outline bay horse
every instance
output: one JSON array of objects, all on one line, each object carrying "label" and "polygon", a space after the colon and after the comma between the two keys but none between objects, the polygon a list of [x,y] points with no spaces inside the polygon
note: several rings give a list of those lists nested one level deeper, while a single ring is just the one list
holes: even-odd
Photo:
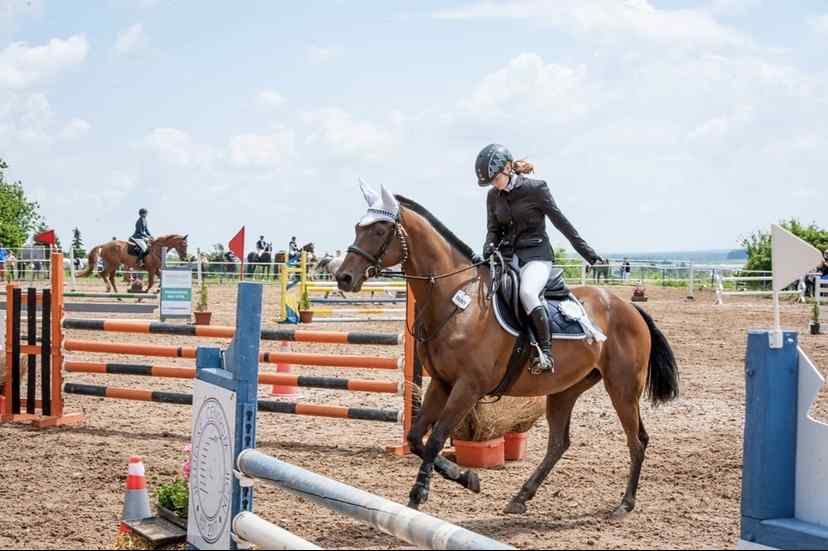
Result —
[{"label": "bay horse", "polygon": [[[78,277],[87,277],[94,273],[99,256],[104,262],[102,277],[108,292],[118,292],[115,280],[116,272],[121,265],[128,269],[137,270],[137,256],[129,254],[129,242],[122,240],[113,240],[101,245],[98,245],[91,249],[88,255],[88,264],[85,270],[78,275]],[[143,292],[150,292],[154,285],[156,276],[160,278],[161,260],[161,250],[165,247],[169,250],[175,250],[181,260],[187,260],[187,235],[170,234],[157,237],[152,240],[147,255],[144,259],[143,269],[149,273],[147,289]]]},{"label": "bay horse", "polygon": [[[365,280],[385,268],[401,263],[417,303],[416,326],[407,329],[417,340],[416,353],[432,377],[420,411],[407,437],[412,452],[423,460],[409,497],[409,507],[417,509],[427,500],[433,471],[475,492],[480,492],[480,480],[474,471],[464,471],[440,454],[451,432],[480,399],[492,392],[504,378],[516,339],[498,325],[489,296],[491,271],[474,252],[422,206],[401,196],[394,196],[384,190],[382,203],[373,203],[368,192],[369,213],[356,227],[356,238],[336,276],[340,291],[357,292]],[[594,323],[606,336],[607,340],[555,340],[552,347],[556,368],[553,374],[533,375],[524,367],[506,396],[547,396],[548,445],[544,459],[504,510],[510,514],[522,514],[544,480],[570,445],[571,414],[578,396],[602,380],[623,427],[630,455],[630,465],[625,494],[611,515],[618,519],[634,509],[640,474],[649,438],[641,418],[639,402],[646,387],[651,402],[658,405],[678,397],[678,371],[672,349],[651,316],[600,287],[580,287],[573,290]],[[472,299],[464,310],[452,302],[460,290]],[[376,218],[375,214],[394,215],[394,222]],[[422,439],[430,431],[426,444]]]},{"label": "bay horse", "polygon": [[261,268],[262,274],[265,279],[269,279],[271,275],[271,264],[273,260],[272,249],[272,243],[268,243],[260,256],[256,251],[252,251],[247,255],[246,276],[253,276],[257,273],[257,268]]}]

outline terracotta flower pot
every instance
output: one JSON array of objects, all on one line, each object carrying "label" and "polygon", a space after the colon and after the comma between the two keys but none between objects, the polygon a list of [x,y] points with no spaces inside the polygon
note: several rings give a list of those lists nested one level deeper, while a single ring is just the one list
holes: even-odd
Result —
[{"label": "terracotta flower pot", "polygon": [[211,320],[212,312],[207,311],[205,312],[194,312],[195,320],[195,325],[210,325]]},{"label": "terracotta flower pot", "polygon": [[315,313],[311,310],[301,310],[300,313],[300,319],[301,323],[312,323],[313,319],[313,314]]},{"label": "terracotta flower pot", "polygon": [[528,432],[508,432],[504,434],[504,453],[506,461],[519,461],[525,459],[528,436]]},{"label": "terracotta flower pot", "polygon": [[474,442],[458,440],[453,440],[456,454],[456,459],[458,464],[465,467],[478,468],[490,468],[505,465],[504,444],[504,438],[501,437],[496,439],[479,442]]}]

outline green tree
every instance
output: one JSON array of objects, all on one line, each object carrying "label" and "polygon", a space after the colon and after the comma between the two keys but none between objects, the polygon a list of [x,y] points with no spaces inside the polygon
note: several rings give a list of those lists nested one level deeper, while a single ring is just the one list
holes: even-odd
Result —
[{"label": "green tree", "polygon": [[[747,252],[749,258],[744,269],[753,270],[772,271],[771,246],[771,232],[761,230],[755,232],[746,238],[742,240],[742,245]],[[820,228],[814,222],[807,226],[793,218],[787,221],[782,221],[780,225],[798,237],[821,250],[828,248],[828,231]]]},{"label": "green tree", "polygon": [[8,182],[5,175],[8,165],[0,158],[0,245],[14,249],[19,248],[24,245],[28,235],[33,232],[42,219],[38,212],[39,207],[38,203],[27,199],[21,182]]},{"label": "green tree", "polygon": [[87,253],[81,235],[81,233],[78,227],[74,227],[73,230],[73,237],[71,246],[74,258],[82,258],[86,257]]}]

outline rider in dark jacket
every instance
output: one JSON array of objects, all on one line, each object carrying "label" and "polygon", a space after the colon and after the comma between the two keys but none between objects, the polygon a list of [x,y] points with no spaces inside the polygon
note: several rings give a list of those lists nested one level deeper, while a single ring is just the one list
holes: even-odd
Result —
[{"label": "rider in dark jacket", "polygon": [[828,249],[825,249],[823,253],[823,261],[820,267],[817,268],[822,278],[828,277]]},{"label": "rider in dark jacket", "polygon": [[540,350],[535,362],[535,370],[541,372],[553,372],[554,362],[551,353],[551,338],[546,309],[540,297],[553,270],[554,254],[546,228],[546,217],[566,237],[578,253],[592,264],[603,261],[580,235],[560,210],[555,202],[545,181],[527,178],[523,174],[534,172],[532,165],[524,161],[515,161],[509,151],[503,145],[491,144],[482,150],[478,156],[475,167],[480,187],[492,185],[487,197],[487,232],[483,256],[488,257],[495,248],[499,248],[506,258],[516,262],[521,272],[520,300],[531,319]]},{"label": "rider in dark jacket", "polygon": [[147,221],[148,210],[142,207],[139,211],[139,218],[135,224],[135,230],[130,239],[139,247],[138,265],[141,266],[149,250],[149,247],[152,236],[148,228]]}]

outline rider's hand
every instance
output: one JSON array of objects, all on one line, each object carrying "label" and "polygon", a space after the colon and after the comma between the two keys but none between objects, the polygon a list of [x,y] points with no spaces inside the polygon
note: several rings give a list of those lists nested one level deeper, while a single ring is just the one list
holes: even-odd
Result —
[{"label": "rider's hand", "polygon": [[493,243],[489,243],[484,247],[483,252],[483,258],[485,259],[489,259],[489,258],[493,253],[495,249],[495,245]]}]

